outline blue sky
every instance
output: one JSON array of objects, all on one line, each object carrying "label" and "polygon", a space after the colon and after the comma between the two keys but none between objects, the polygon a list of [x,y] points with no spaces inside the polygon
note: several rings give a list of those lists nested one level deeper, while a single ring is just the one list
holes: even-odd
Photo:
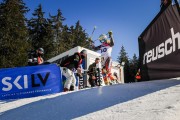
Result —
[{"label": "blue sky", "polygon": [[[98,26],[94,34],[93,39],[97,39],[100,34],[106,33],[110,30],[112,30],[114,35],[115,45],[113,48],[112,56],[113,60],[117,60],[121,46],[123,46],[131,59],[134,53],[139,56],[138,44],[138,37],[159,11],[160,9],[160,0],[24,0],[24,1],[31,11],[27,14],[28,18],[32,16],[32,12],[37,8],[39,4],[42,4],[43,10],[46,14],[47,17],[50,12],[54,16],[59,8],[62,11],[63,15],[66,19],[64,23],[69,26],[74,25],[79,19],[81,24],[88,34],[91,35],[94,26]],[[98,45],[101,43],[97,40],[94,44]]]}]

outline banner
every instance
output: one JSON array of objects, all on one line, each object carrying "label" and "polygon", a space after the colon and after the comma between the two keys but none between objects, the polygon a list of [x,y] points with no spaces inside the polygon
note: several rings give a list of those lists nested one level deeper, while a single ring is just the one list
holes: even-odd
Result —
[{"label": "banner", "polygon": [[139,47],[140,63],[141,75],[143,80],[147,80],[162,79],[168,78],[179,77],[180,75],[180,16],[178,11],[177,6],[175,6],[169,5],[164,11],[160,11],[160,12],[155,18],[141,35],[139,38]]},{"label": "banner", "polygon": [[0,99],[10,99],[25,98],[38,96],[55,93],[60,92],[63,90],[60,68],[55,64],[50,64],[48,65],[31,66],[25,67],[14,68],[2,69],[0,71]]}]

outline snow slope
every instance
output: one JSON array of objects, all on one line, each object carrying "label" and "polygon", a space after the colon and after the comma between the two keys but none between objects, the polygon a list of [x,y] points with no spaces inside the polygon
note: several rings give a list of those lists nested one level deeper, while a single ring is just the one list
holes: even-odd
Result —
[{"label": "snow slope", "polygon": [[84,120],[180,120],[180,80],[176,79],[172,79],[170,80],[162,80],[145,82],[125,84],[121,84],[109,86],[99,87],[90,89],[86,89],[81,91],[68,93],[60,93],[52,95],[39,97],[16,100],[0,101],[0,120],[67,120],[71,119]]}]

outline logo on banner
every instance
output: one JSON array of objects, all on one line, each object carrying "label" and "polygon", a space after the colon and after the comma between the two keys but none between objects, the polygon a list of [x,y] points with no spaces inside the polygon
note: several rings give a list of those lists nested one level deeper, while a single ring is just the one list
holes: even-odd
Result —
[{"label": "logo on banner", "polygon": [[[178,31],[175,35],[174,30],[173,28],[170,29],[172,37],[173,38],[169,38],[162,43],[151,50],[150,50],[144,54],[143,60],[143,64],[149,63],[157,60],[171,54],[171,53],[176,51],[176,50],[180,49],[180,34]],[[178,45],[178,49],[177,47]]]},{"label": "logo on banner", "polygon": [[[23,89],[28,89],[30,87],[34,88],[35,87],[40,87],[41,85],[46,86],[46,83],[50,74],[50,72],[47,72],[44,78],[42,76],[40,73],[36,74],[32,74],[31,77],[31,87],[28,83],[28,75],[21,75],[17,76],[14,80],[12,77],[5,77],[1,79],[3,80],[1,80],[3,85],[5,86],[2,87],[2,91],[10,91],[14,88],[16,88],[20,90]],[[21,84],[19,84],[19,82],[23,83],[23,85]],[[36,76],[39,79],[35,79]]]},{"label": "logo on banner", "polygon": [[61,72],[58,66],[54,64],[49,64],[51,65],[32,66],[15,68],[5,69],[0,70],[0,99],[9,99],[26,98],[44,95],[60,92],[63,90],[61,75]]}]

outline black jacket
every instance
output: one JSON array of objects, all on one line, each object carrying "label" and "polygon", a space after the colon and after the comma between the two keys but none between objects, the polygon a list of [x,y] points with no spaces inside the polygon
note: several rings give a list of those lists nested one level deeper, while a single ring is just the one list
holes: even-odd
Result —
[{"label": "black jacket", "polygon": [[75,68],[76,69],[81,66],[79,65],[82,63],[82,59],[80,53],[76,52],[78,53],[74,53],[74,55],[70,56],[63,61],[61,62],[60,66],[62,67],[66,67],[71,70]]},{"label": "black jacket", "polygon": [[96,63],[95,62],[89,66],[88,70],[88,74],[90,77],[95,76],[96,72]]}]

